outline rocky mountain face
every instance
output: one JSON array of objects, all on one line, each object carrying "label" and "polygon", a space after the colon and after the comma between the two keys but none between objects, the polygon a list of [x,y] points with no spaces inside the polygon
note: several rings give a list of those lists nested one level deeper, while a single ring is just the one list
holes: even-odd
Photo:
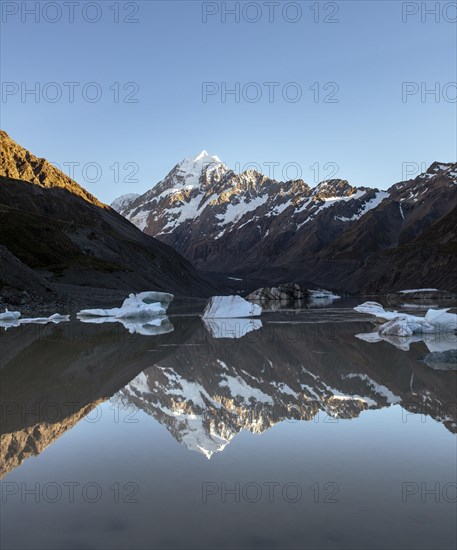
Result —
[{"label": "rocky mountain face", "polygon": [[47,302],[65,296],[88,305],[102,304],[124,296],[133,291],[152,290],[170,291],[178,295],[207,296],[215,292],[211,285],[199,276],[188,261],[170,247],[140,231],[132,224],[109,207],[103,204],[76,183],[43,159],[39,159],[17,144],[2,131],[0,139],[0,291],[5,302],[16,305],[35,299]]},{"label": "rocky mountain face", "polygon": [[107,207],[68,176],[55,167],[44,158],[38,158],[11,139],[5,131],[0,130],[0,175],[12,179],[25,181],[36,184],[43,188],[57,188],[64,189],[94,205],[107,208]]},{"label": "rocky mountain face", "polygon": [[72,323],[39,327],[32,331],[8,330],[2,337],[0,400],[5,407],[0,418],[0,478],[29,457],[38,454],[100,404],[110,398],[122,419],[141,410],[163,424],[177,441],[209,458],[222,450],[242,429],[258,434],[281,422],[310,421],[324,423],[354,419],[369,412],[397,405],[399,422],[404,414],[401,409],[434,418],[454,434],[457,430],[455,399],[455,377],[450,377],[448,372],[431,368],[421,361],[428,348],[421,342],[413,343],[408,354],[387,342],[371,343],[354,339],[355,332],[372,330],[371,322],[360,319],[342,322],[328,313],[326,323],[314,323],[311,311],[308,322],[298,325],[286,315],[282,323],[267,325],[236,340],[212,337],[198,317],[177,317],[173,319],[174,331],[151,338],[130,334],[121,327],[113,324],[96,325]]},{"label": "rocky mountain face", "polygon": [[[308,282],[350,292],[395,291],[397,283],[402,286],[402,264],[396,263],[394,249],[410,244],[416,251],[415,257],[420,261],[419,246],[412,244],[435,224],[451,213],[457,205],[457,164],[433,163],[425,173],[412,180],[398,183],[386,191],[365,187],[355,188],[342,179],[325,180],[312,189],[302,180],[278,182],[252,170],[237,175],[215,156],[210,156],[204,150],[198,157],[186,159],[174,167],[164,180],[141,196],[121,201],[125,205],[119,211],[146,233],[154,236],[176,249],[200,269],[271,282]],[[455,262],[456,258],[451,234],[446,258],[442,258],[437,250],[427,258],[427,266],[417,272],[413,283],[422,287],[423,277],[432,282],[439,277],[448,290],[456,290],[457,281],[440,274],[441,265]],[[396,266],[398,277],[394,280],[380,276],[373,279],[374,265],[385,261],[385,252],[392,255],[392,265],[383,265],[388,272]],[[440,237],[433,245],[439,247]],[[371,269],[369,278],[364,272]],[[439,237],[435,229],[434,238]]]}]

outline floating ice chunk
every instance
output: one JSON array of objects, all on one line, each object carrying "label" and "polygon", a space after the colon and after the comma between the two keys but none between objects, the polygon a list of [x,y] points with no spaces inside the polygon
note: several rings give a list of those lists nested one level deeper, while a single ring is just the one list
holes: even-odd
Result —
[{"label": "floating ice chunk", "polygon": [[318,289],[314,290],[313,289],[309,289],[309,293],[311,298],[314,299],[329,299],[334,300],[339,299],[342,297],[338,295],[337,295],[330,291],[322,289]]},{"label": "floating ice chunk", "polygon": [[424,317],[421,317],[395,311],[386,311],[378,302],[367,302],[355,307],[354,310],[363,313],[367,313],[375,316],[376,318],[388,321],[380,326],[378,330],[380,334],[398,336],[410,336],[417,333],[427,334],[434,333],[448,333],[457,331],[457,314],[448,313],[449,309],[443,309],[439,310],[429,309],[426,313]]},{"label": "floating ice chunk", "polygon": [[439,331],[446,332],[452,332],[457,330],[457,314],[448,313],[449,308],[445,309],[435,310],[430,308],[425,315],[425,321],[435,326]]},{"label": "floating ice chunk", "polygon": [[124,300],[122,306],[118,308],[104,309],[90,309],[82,310],[77,314],[78,318],[85,317],[104,317],[116,319],[148,319],[165,314],[169,304],[174,298],[173,294],[152,291],[135,294],[130,294],[128,298]]},{"label": "floating ice chunk", "polygon": [[256,304],[251,303],[241,297],[236,295],[230,296],[215,296],[211,298],[206,306],[202,316],[204,318],[220,318],[224,319],[229,318],[242,318],[259,316],[262,312],[262,307]]},{"label": "floating ice chunk", "polygon": [[52,322],[56,322],[69,321],[70,317],[69,315],[62,315],[58,313],[56,313],[47,318]]},{"label": "floating ice chunk", "polygon": [[120,308],[113,308],[111,309],[90,309],[82,310],[77,313],[77,317],[115,317],[115,313],[116,315],[120,310]]},{"label": "floating ice chunk", "polygon": [[0,320],[0,327],[7,329],[7,328],[16,327],[26,324],[46,324],[51,322],[55,324],[62,322],[66,322],[70,320],[70,315],[61,315],[57,313],[48,317],[26,318],[12,318],[8,320]]},{"label": "floating ice chunk", "polygon": [[148,291],[146,292],[142,292],[138,294],[130,294],[128,298],[124,301],[122,307],[125,307],[139,303],[150,304],[160,302],[165,308],[167,304],[171,303],[174,298],[174,295],[169,293],[154,291]]},{"label": "floating ice chunk", "polygon": [[148,304],[139,303],[128,307],[122,307],[120,312],[115,316],[119,319],[140,318],[148,318],[159,315],[162,315],[166,313],[166,308],[162,306],[159,302]]},{"label": "floating ice chunk", "polygon": [[427,322],[416,319],[412,316],[406,317],[408,318],[398,317],[393,319],[383,324],[379,328],[379,334],[398,336],[410,336],[416,333],[435,333],[435,327]]},{"label": "floating ice chunk", "polygon": [[0,320],[3,321],[14,321],[18,319],[21,315],[21,313],[20,312],[10,311],[6,308],[5,312],[4,313],[0,313]]},{"label": "floating ice chunk", "polygon": [[360,305],[353,308],[356,311],[360,313],[364,313],[372,315],[380,319],[389,320],[393,319],[401,315],[396,311],[388,312],[390,311],[385,311],[382,305],[376,302],[372,301],[367,301]]},{"label": "floating ice chunk", "polygon": [[60,315],[59,312],[48,317],[26,318],[19,319],[18,324],[46,324],[50,322],[57,324],[61,322],[66,322],[70,320],[70,315]]},{"label": "floating ice chunk", "polygon": [[96,317],[117,319],[140,318],[146,319],[165,314],[166,310],[159,302],[151,304],[138,304],[134,306],[108,309],[92,309],[82,310],[77,314],[78,318],[85,317]]},{"label": "floating ice chunk", "polygon": [[262,321],[259,319],[233,318],[225,318],[227,319],[220,318],[208,320],[204,318],[203,321],[206,328],[213,338],[240,338],[244,336],[248,333],[262,328]]}]

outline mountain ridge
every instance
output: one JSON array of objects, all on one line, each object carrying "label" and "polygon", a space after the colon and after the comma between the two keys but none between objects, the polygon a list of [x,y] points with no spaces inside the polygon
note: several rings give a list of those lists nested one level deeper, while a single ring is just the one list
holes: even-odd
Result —
[{"label": "mountain ridge", "polygon": [[[457,205],[457,163],[435,162],[422,174],[413,179],[394,184],[385,191],[365,186],[355,187],[343,179],[325,180],[312,188],[301,179],[284,182],[271,179],[252,169],[237,175],[215,156],[203,155],[208,165],[196,162],[200,155],[177,164],[156,186],[128,203],[121,213],[145,232],[167,243],[180,252],[200,270],[276,282],[311,282],[329,285],[338,290],[350,292],[366,291],[369,286],[363,275],[363,265],[373,254],[414,241],[434,223],[451,212]],[[387,292],[392,290],[379,281],[376,292]],[[447,290],[456,290],[456,283],[449,279]],[[331,277],[328,272],[329,268],[336,271]]]}]

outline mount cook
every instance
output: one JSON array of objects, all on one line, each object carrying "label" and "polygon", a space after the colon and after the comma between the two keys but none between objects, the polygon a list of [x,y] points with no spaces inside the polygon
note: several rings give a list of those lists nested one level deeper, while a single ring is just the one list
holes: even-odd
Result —
[{"label": "mount cook", "polygon": [[279,283],[291,281],[321,285],[352,293],[383,293],[426,284],[455,291],[457,287],[457,242],[455,224],[457,210],[457,163],[433,163],[426,172],[413,179],[394,184],[386,191],[368,187],[353,187],[344,179],[326,180],[311,188],[302,179],[280,182],[251,169],[238,175],[218,158],[204,151],[195,157],[185,159],[171,170],[167,176],[150,190],[139,196],[132,194],[121,196],[111,206],[146,233],[171,246],[189,260],[199,270]]}]

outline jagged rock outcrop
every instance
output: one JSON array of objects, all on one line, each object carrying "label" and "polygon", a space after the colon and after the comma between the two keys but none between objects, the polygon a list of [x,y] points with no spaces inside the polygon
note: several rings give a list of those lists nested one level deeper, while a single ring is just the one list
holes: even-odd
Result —
[{"label": "jagged rock outcrop", "polygon": [[296,300],[305,300],[310,294],[307,289],[295,283],[286,283],[276,286],[278,287],[266,287],[260,288],[248,294],[245,299],[249,300],[266,301],[279,300],[292,302]]}]

